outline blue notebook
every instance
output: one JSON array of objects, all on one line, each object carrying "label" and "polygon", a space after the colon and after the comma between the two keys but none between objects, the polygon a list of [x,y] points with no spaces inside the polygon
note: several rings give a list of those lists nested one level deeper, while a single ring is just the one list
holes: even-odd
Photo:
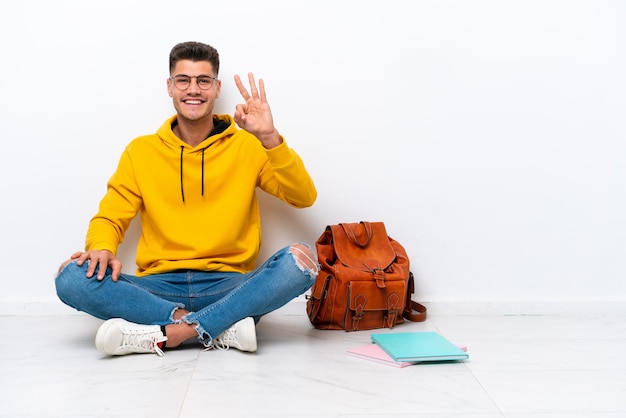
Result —
[{"label": "blue notebook", "polygon": [[468,353],[449,341],[437,332],[405,332],[403,333],[396,333],[372,334],[371,339],[391,357],[396,361],[403,362],[440,361],[463,360],[470,358]]}]

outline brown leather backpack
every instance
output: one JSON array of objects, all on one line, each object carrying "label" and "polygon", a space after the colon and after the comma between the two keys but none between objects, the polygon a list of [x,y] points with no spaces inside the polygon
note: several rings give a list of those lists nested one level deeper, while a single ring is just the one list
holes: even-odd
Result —
[{"label": "brown leather backpack", "polygon": [[343,223],[328,226],[316,242],[317,255],[321,268],[307,301],[307,314],[312,325],[317,329],[354,331],[381,328],[390,328],[407,320],[417,322],[426,320],[426,307],[411,300],[414,289],[414,281],[406,251],[399,243],[388,236],[383,222],[363,222],[357,223]]}]

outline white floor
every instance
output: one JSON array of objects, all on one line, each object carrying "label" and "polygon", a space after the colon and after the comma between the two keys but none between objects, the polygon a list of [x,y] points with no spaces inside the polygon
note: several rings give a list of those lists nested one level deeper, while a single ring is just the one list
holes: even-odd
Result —
[{"label": "white floor", "polygon": [[248,417],[357,417],[380,418],[396,417],[527,418],[609,418],[626,417],[626,315],[600,314],[516,316],[500,315],[431,315],[425,323],[404,323],[392,331],[436,330],[454,342],[468,347],[470,361],[450,364],[420,364],[400,369],[347,356],[345,350],[369,343],[369,332],[318,331],[311,327],[300,303],[293,303],[263,319],[257,328],[259,351],[252,355],[233,350],[204,352],[194,345],[166,352],[165,356],[141,355],[107,358],[95,350],[93,339],[100,321],[81,315],[33,316],[0,316],[0,417],[149,417],[153,418]]}]

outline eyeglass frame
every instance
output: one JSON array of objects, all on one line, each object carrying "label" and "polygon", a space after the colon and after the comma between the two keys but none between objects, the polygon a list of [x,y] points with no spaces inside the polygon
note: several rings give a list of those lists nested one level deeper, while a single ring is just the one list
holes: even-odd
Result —
[{"label": "eyeglass frame", "polygon": [[[218,80],[218,78],[211,75],[204,74],[196,76],[189,76],[185,74],[177,74],[169,77],[169,78],[177,89],[181,91],[185,91],[190,88],[192,79],[196,78],[196,84],[200,89],[205,91],[211,89],[215,85]],[[176,77],[186,77],[189,83],[186,88],[182,89],[176,85]],[[211,85],[206,88],[203,88],[198,81],[198,80],[202,78],[207,78],[211,80]]]}]

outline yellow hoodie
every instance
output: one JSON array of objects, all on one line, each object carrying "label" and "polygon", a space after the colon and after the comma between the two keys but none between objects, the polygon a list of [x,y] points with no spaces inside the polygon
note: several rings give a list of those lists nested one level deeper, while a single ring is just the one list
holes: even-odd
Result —
[{"label": "yellow hoodie", "polygon": [[283,142],[280,146],[269,150],[265,149],[257,138],[246,131],[239,129],[230,115],[214,115],[216,126],[226,129],[211,136],[194,148],[177,138],[171,128],[177,117],[168,118],[155,134],[138,137],[127,146],[121,157],[116,171],[108,182],[107,192],[100,203],[99,210],[90,222],[86,239],[86,250],[108,250],[115,254],[132,219],[139,211],[142,228],[136,255],[137,275],[141,276],[181,269],[247,272],[255,268],[260,246],[261,231],[260,216],[255,190],[256,186],[295,207],[307,207],[313,204],[317,195],[316,189],[299,156]]}]

